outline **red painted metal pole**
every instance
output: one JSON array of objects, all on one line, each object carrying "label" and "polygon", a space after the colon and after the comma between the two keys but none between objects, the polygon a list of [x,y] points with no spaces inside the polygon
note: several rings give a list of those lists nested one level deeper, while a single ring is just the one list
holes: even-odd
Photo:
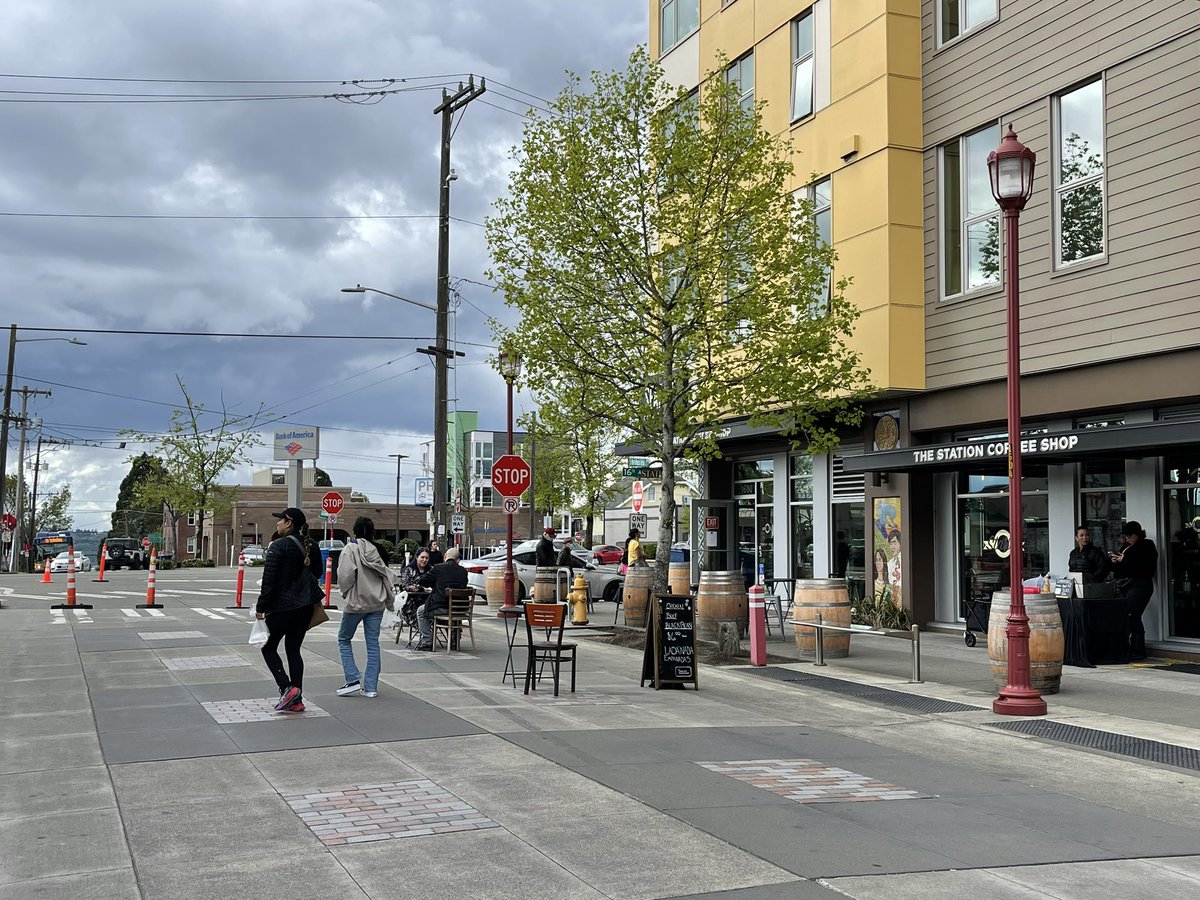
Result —
[{"label": "red painted metal pole", "polygon": [[[515,606],[515,576],[512,557],[513,531],[513,513],[506,513],[506,566],[504,578],[504,608],[511,608]],[[506,381],[507,387],[507,415],[508,453],[514,453],[513,440],[513,381],[509,377]]]},{"label": "red painted metal pole", "polygon": [[330,602],[332,587],[332,555],[326,557],[325,575],[324,584],[324,606],[328,608],[332,607]]},{"label": "red painted metal pole", "polygon": [[749,610],[750,652],[752,666],[766,666],[766,624],[765,593],[763,585],[755,584],[749,588]]},{"label": "red painted metal pole", "polygon": [[1047,714],[1047,704],[1031,683],[1029,646],[1030,630],[1023,597],[1023,529],[1021,431],[1019,284],[1019,208],[1008,208],[1004,210],[1006,273],[1006,296],[1008,320],[1007,342],[1010,571],[1010,608],[1006,627],[1007,649],[1007,683],[993,703],[993,710],[997,715],[1038,716]]}]

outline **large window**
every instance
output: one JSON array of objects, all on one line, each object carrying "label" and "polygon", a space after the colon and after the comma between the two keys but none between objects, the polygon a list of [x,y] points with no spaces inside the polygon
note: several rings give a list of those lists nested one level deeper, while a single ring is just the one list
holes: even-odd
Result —
[{"label": "large window", "polygon": [[660,53],[665,53],[690,34],[699,26],[699,0],[661,0],[660,9]]},{"label": "large window", "polygon": [[1193,455],[1168,457],[1164,461],[1165,477],[1163,503],[1165,529],[1159,544],[1160,551],[1165,551],[1167,580],[1165,585],[1169,604],[1170,634],[1175,637],[1200,638],[1200,457]]},{"label": "large window", "polygon": [[748,111],[752,111],[754,104],[755,81],[754,70],[754,54],[752,50],[730,65],[726,70],[726,81],[736,86],[738,90],[740,105]]},{"label": "large window", "polygon": [[474,467],[474,478],[490,478],[493,461],[493,443],[489,441],[474,441],[473,445]]},{"label": "large window", "polygon": [[774,497],[773,492],[774,465],[771,458],[735,463],[734,496],[737,502],[736,521],[736,536],[739,568],[743,574],[747,585],[759,583],[759,572],[766,579],[775,578],[773,530],[772,526]]},{"label": "large window", "polygon": [[939,0],[939,42],[944,44],[998,17],[998,0]]},{"label": "large window", "polygon": [[814,112],[814,18],[811,9],[792,22],[791,34],[792,48],[792,90],[791,119],[794,121],[810,115]]},{"label": "large window", "polygon": [[493,504],[493,488],[485,486],[476,486],[473,491],[473,505],[476,507],[491,507]]},{"label": "large window", "polygon": [[[808,198],[813,205],[813,213],[819,238],[827,245],[832,244],[832,190],[830,178],[825,178],[808,187]],[[828,312],[831,293],[831,271],[827,269],[822,287],[810,302],[810,312],[814,317],[823,316]]]},{"label": "large window", "polygon": [[942,227],[943,297],[952,297],[997,285],[1000,280],[999,211],[991,192],[986,158],[1000,143],[999,129],[993,124],[943,145],[940,149]]},{"label": "large window", "polygon": [[1057,149],[1055,165],[1055,199],[1057,264],[1063,266],[1104,255],[1104,102],[1103,81],[1098,79],[1057,97]]},{"label": "large window", "polygon": [[789,457],[790,543],[792,555],[790,571],[784,573],[794,578],[812,578],[814,574],[813,487],[813,458],[807,455],[798,455]]}]

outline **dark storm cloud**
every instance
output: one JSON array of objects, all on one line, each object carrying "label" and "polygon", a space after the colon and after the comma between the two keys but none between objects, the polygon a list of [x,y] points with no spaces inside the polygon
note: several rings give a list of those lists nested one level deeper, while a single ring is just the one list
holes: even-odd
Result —
[{"label": "dark storm cloud", "polygon": [[[0,212],[239,216],[436,215],[440,83],[420,76],[473,73],[487,77],[492,89],[455,124],[452,215],[480,223],[504,188],[508,149],[520,139],[521,117],[513,112],[559,91],[564,71],[617,67],[646,32],[646,0],[473,2],[328,0],[76,3],[65,0],[8,0],[0,10],[0,57],[4,73],[205,80],[411,78],[403,87],[438,86],[359,106],[329,99],[179,104],[0,103]],[[23,338],[50,336],[36,327],[414,336],[407,342],[332,342],[83,334],[87,348],[50,341],[17,345],[17,385],[53,383],[54,397],[33,402],[50,435],[77,440],[74,448],[53,453],[43,478],[72,485],[80,526],[105,525],[106,516],[86,509],[111,507],[128,453],[111,449],[118,428],[162,430],[171,411],[179,398],[176,373],[209,409],[251,410],[261,404],[289,420],[322,426],[322,465],[341,483],[387,498],[395,490],[394,452],[410,454],[402,466],[406,495],[432,424],[432,365],[414,349],[433,341],[433,314],[387,298],[339,293],[339,288],[359,282],[427,302],[435,300],[437,219],[73,219],[0,217],[0,325],[16,322]],[[454,333],[466,355],[451,374],[452,406],[481,411],[481,427],[502,429],[503,385],[487,364],[488,315],[507,317],[501,300],[482,285],[456,281]],[[0,90],[197,94],[353,92],[354,85],[159,84],[0,78]],[[483,282],[487,254],[480,227],[453,222],[450,271],[454,277]],[[256,463],[270,464],[268,445],[253,452]],[[108,448],[83,448],[85,438]]]}]

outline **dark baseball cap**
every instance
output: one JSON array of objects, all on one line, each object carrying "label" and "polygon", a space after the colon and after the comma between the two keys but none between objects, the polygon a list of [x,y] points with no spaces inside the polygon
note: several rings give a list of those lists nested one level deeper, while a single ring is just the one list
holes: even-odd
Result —
[{"label": "dark baseball cap", "polygon": [[289,507],[280,512],[272,513],[273,517],[279,519],[289,519],[295,526],[300,527],[306,526],[307,522],[306,516],[299,508]]}]

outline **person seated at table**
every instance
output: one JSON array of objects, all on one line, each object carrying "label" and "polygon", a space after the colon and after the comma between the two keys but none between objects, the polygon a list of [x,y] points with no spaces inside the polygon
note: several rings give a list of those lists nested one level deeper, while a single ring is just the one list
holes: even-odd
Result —
[{"label": "person seated at table", "polygon": [[1080,525],[1075,530],[1075,547],[1069,554],[1068,571],[1083,574],[1083,584],[1094,584],[1103,582],[1109,571],[1109,563],[1103,552],[1090,541],[1090,534],[1086,526]]},{"label": "person seated at table", "polygon": [[428,549],[421,548],[411,562],[402,569],[399,580],[401,590],[408,591],[421,590],[420,581],[432,568],[431,558]]},{"label": "person seated at table", "polygon": [[1126,599],[1129,624],[1131,661],[1146,659],[1145,634],[1142,616],[1153,593],[1153,579],[1157,576],[1158,552],[1153,542],[1146,537],[1146,533],[1137,521],[1130,520],[1122,527],[1121,531],[1125,544],[1123,552],[1111,554],[1112,569],[1119,578],[1127,580],[1122,588],[1122,596]]},{"label": "person seated at table", "polygon": [[416,650],[429,651],[433,650],[432,623],[435,615],[444,614],[449,608],[446,590],[456,588],[466,588],[468,584],[468,575],[466,569],[459,564],[459,551],[457,547],[451,547],[445,553],[445,561],[431,568],[420,580],[421,587],[431,588],[431,592],[417,611],[418,628],[421,638]]}]

